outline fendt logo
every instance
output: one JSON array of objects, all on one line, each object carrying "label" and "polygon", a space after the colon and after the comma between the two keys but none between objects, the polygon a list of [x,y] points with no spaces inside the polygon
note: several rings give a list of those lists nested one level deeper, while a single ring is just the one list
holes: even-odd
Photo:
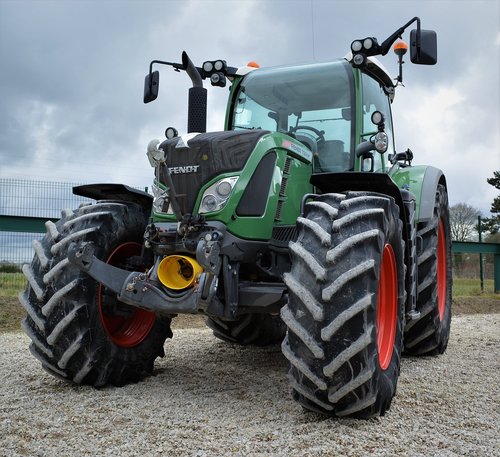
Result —
[{"label": "fendt logo", "polygon": [[172,174],[185,174],[194,173],[198,172],[198,170],[200,166],[198,165],[191,165],[187,166],[169,167],[169,173]]}]

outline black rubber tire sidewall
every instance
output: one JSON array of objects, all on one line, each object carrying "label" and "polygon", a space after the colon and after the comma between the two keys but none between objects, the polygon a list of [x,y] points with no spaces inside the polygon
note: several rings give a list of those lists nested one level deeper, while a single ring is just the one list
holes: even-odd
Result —
[{"label": "black rubber tire sidewall", "polygon": [[[99,284],[76,267],[67,262],[66,253],[72,241],[82,241],[94,244],[96,258],[106,261],[115,248],[126,242],[136,242],[141,243],[147,218],[141,207],[132,203],[103,201],[93,205],[85,206],[77,210],[64,212],[63,218],[52,227],[41,241],[43,255],[49,260],[45,267],[36,254],[30,268],[32,280],[36,283],[29,286],[20,299],[29,313],[23,326],[32,340],[30,349],[49,373],[74,382],[99,386],[110,383],[118,386],[137,381],[146,374],[152,373],[155,358],[163,355],[163,345],[166,338],[171,336],[169,318],[157,318],[145,339],[134,347],[123,347],[114,343],[104,328],[99,311],[98,300]],[[61,299],[55,300],[58,294],[71,284],[76,284]],[[51,312],[45,315],[43,311],[53,300],[55,304]],[[71,320],[61,331],[57,330],[68,316],[73,316]],[[33,286],[41,288],[43,297],[38,298]],[[57,331],[58,335],[56,342],[51,341],[51,336]]]},{"label": "black rubber tire sidewall", "polygon": [[[448,344],[451,328],[452,306],[452,262],[448,196],[444,185],[439,184],[436,190],[435,202],[432,219],[426,222],[418,223],[417,234],[421,239],[422,246],[418,261],[418,280],[416,310],[420,313],[420,317],[407,323],[405,330],[405,353],[413,355],[435,355],[444,353]],[[446,292],[443,317],[440,318],[438,302],[438,279],[437,275],[438,265],[438,242],[439,220],[443,227],[446,258]]]},{"label": "black rubber tire sidewall", "polygon": [[[365,418],[381,415],[388,409],[395,394],[400,365],[405,294],[404,287],[405,268],[404,263],[404,248],[401,235],[402,222],[399,218],[399,209],[392,198],[378,194],[359,192],[349,192],[346,196],[325,194],[315,200],[332,207],[326,210],[333,219],[333,224],[353,217],[355,221],[353,226],[332,231],[332,222],[327,215],[315,209],[306,209],[304,218],[321,226],[324,231],[331,234],[331,243],[327,248],[301,224],[297,242],[310,252],[327,271],[325,280],[314,276],[299,255],[292,252],[292,271],[284,277],[289,290],[290,301],[282,311],[282,318],[288,326],[288,333],[283,344],[283,352],[290,362],[290,378],[294,396],[305,408],[331,415],[348,415]],[[384,371],[378,362],[377,331],[376,327],[379,278],[382,253],[387,242],[394,250],[399,280],[397,285],[398,295],[396,333],[391,361]],[[359,234],[370,230],[379,230],[379,235],[368,243],[356,244],[341,255],[334,265],[328,266],[325,261],[328,250],[348,244]],[[336,292],[329,301],[323,301],[323,291],[332,285],[344,275],[373,260],[373,265],[365,272],[355,274],[352,280]],[[336,332],[331,341],[322,340],[322,331],[336,320],[367,299],[366,309],[349,317]],[[291,280],[298,284],[320,304],[324,313],[323,318],[313,318],[296,291]],[[366,347],[341,364],[332,375],[325,375],[326,366],[334,364],[359,343],[361,339],[367,341]],[[360,379],[365,377],[364,373],[370,374],[369,378],[346,395],[335,401],[330,401],[328,392],[336,392],[355,384]],[[311,341],[323,350],[325,357],[313,355],[304,340]],[[303,327],[303,337],[299,337],[294,328],[297,324]],[[360,215],[374,210],[374,216],[365,219]],[[306,373],[311,372],[319,381],[313,383]]]}]

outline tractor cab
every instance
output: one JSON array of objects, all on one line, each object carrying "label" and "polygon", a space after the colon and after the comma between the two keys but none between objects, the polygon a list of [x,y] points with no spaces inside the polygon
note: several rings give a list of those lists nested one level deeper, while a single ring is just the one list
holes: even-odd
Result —
[{"label": "tractor cab", "polygon": [[352,157],[353,141],[352,102],[354,95],[354,83],[352,71],[349,64],[344,61],[331,62],[291,67],[282,67],[256,70],[248,74],[239,85],[233,100],[234,107],[228,128],[236,130],[241,129],[249,130],[262,129],[284,133],[298,140],[312,151],[314,159],[314,168],[320,171],[345,171],[353,168]]},{"label": "tractor cab", "polygon": [[[355,171],[363,169],[362,160],[358,160],[355,153],[356,146],[375,134],[377,130],[371,120],[373,112],[378,111],[383,114],[385,121],[385,130],[388,134],[388,153],[394,152],[390,102],[395,90],[392,80],[375,59],[370,59],[370,67],[363,72],[354,68],[345,60],[297,66],[258,69],[247,74],[239,84],[229,104],[228,130],[250,130],[261,129],[284,133],[299,141],[311,151],[313,156],[313,168],[315,173]],[[385,166],[381,154],[373,156],[374,166],[369,168],[381,172]]]}]

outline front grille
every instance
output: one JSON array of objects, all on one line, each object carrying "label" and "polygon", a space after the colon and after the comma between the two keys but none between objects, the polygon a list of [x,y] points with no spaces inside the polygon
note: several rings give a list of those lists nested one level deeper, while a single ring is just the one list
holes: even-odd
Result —
[{"label": "front grille", "polygon": [[286,244],[291,241],[295,240],[297,236],[297,230],[295,224],[290,226],[284,226],[274,227],[272,233],[272,240],[281,244],[286,243]]},{"label": "front grille", "polygon": [[[215,177],[223,173],[234,172],[242,170],[260,138],[270,132],[261,130],[253,131],[231,131],[204,133],[197,135],[189,140],[186,146],[180,137],[164,141],[159,147],[165,151],[167,163],[178,198],[179,205],[183,213],[192,213],[195,202],[201,187]],[[160,182],[166,184],[165,178],[161,170],[159,178]]]}]

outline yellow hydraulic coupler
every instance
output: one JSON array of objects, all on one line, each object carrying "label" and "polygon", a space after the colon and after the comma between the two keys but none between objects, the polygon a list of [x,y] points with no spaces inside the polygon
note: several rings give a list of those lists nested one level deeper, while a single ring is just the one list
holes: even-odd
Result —
[{"label": "yellow hydraulic coupler", "polygon": [[178,290],[186,289],[192,287],[198,277],[203,271],[203,269],[199,263],[194,259],[190,257],[181,255],[171,255],[164,258],[160,263],[158,267],[158,277],[161,283],[169,289]]}]

